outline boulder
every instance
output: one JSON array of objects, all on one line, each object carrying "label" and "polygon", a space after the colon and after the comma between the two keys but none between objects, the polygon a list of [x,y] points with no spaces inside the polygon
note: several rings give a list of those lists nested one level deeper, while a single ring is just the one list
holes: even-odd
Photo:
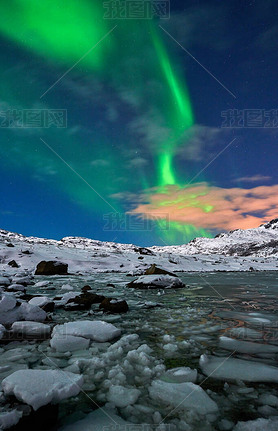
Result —
[{"label": "boulder", "polygon": [[86,292],[92,290],[90,286],[88,285],[84,285],[86,286],[82,287],[81,291],[82,289],[82,292]]},{"label": "boulder", "polygon": [[19,268],[19,266],[15,260],[11,260],[13,261],[8,262],[8,265],[14,268]]},{"label": "boulder", "polygon": [[170,275],[176,277],[176,275],[168,271],[163,269],[156,266],[156,264],[152,264],[145,272],[144,274],[147,275],[152,275],[157,274]]},{"label": "boulder", "polygon": [[154,255],[156,254],[147,248],[143,247],[137,247],[139,248],[135,248],[134,251],[143,255]]},{"label": "boulder", "polygon": [[67,305],[70,305],[70,310],[85,310],[90,309],[91,305],[99,303],[100,303],[106,298],[102,295],[97,295],[97,294],[87,291],[85,292],[84,292],[80,295],[70,299],[67,303]]},{"label": "boulder", "polygon": [[127,302],[124,300],[118,300],[111,298],[105,298],[101,303],[99,307],[99,308],[111,313],[123,313],[127,312],[129,308]]},{"label": "boulder", "polygon": [[37,266],[36,268],[35,275],[64,275],[68,274],[68,264],[63,263],[58,261],[41,261]]}]

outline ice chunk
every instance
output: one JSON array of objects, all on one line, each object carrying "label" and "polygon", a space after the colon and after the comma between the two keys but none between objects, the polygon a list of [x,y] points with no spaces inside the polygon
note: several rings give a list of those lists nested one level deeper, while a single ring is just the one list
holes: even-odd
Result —
[{"label": "ice chunk", "polygon": [[10,280],[6,277],[1,276],[0,279],[0,285],[2,286],[6,286],[10,285]]},{"label": "ice chunk", "polygon": [[160,377],[160,380],[171,383],[175,383],[190,382],[195,383],[197,379],[197,371],[196,369],[192,369],[188,367],[180,367],[178,368],[174,368],[169,370],[164,374]]},{"label": "ice chunk", "polygon": [[45,311],[39,307],[37,306],[26,303],[22,303],[19,308],[19,312],[20,312],[24,320],[41,322],[46,320],[47,315]]},{"label": "ice chunk", "polygon": [[114,403],[117,407],[125,407],[131,405],[135,403],[139,397],[141,393],[138,389],[130,389],[123,386],[117,385],[113,385],[111,386],[110,386],[107,398],[110,402]]},{"label": "ice chunk", "polygon": [[236,340],[228,337],[222,336],[219,340],[219,347],[220,347],[226,350],[236,351],[242,353],[254,354],[255,353],[277,353],[278,351],[278,346],[271,345],[265,344],[253,343],[255,342],[242,341]]},{"label": "ice chunk", "polygon": [[111,411],[105,408],[101,408],[103,409],[98,409],[93,412],[89,414],[83,419],[74,423],[61,428],[59,431],[104,431],[105,427],[109,427],[109,429],[113,429],[114,427],[118,428],[125,425],[131,425],[131,423],[126,422],[120,417],[116,415]]},{"label": "ice chunk", "polygon": [[278,418],[264,419],[260,418],[255,420],[244,422],[238,422],[238,423],[233,429],[233,431],[277,431],[278,429]]},{"label": "ice chunk", "polygon": [[3,390],[6,395],[14,395],[19,400],[32,406],[36,410],[42,406],[52,402],[57,403],[62,400],[76,395],[80,392],[83,381],[83,377],[79,375],[59,370],[41,370],[29,369],[27,370],[21,370],[17,371],[5,378],[2,382],[2,386]]},{"label": "ice chunk", "polygon": [[8,289],[6,290],[13,291],[20,291],[24,292],[26,289],[26,287],[22,285],[18,284],[12,284],[6,288]]},{"label": "ice chunk", "polygon": [[49,297],[43,296],[39,296],[41,297],[35,297],[30,300],[29,299],[29,304],[34,305],[39,307],[43,307],[47,304],[51,302],[52,302]]},{"label": "ice chunk", "polygon": [[201,387],[191,382],[177,383],[171,383],[160,380],[155,380],[149,389],[149,393],[151,398],[160,403],[164,403],[174,408],[187,409],[196,410],[198,414],[204,415],[217,412],[218,410],[217,404],[213,401]]},{"label": "ice chunk", "polygon": [[21,418],[23,414],[23,412],[16,410],[10,410],[12,411],[5,412],[1,412],[0,415],[0,429],[3,430],[7,429],[17,424]]},{"label": "ice chunk", "polygon": [[0,311],[1,313],[4,312],[11,310],[16,306],[16,298],[10,294],[3,294],[0,301]]},{"label": "ice chunk", "polygon": [[50,342],[51,347],[55,349],[56,351],[61,352],[74,351],[87,349],[89,346],[90,340],[82,337],[70,335],[65,335],[57,333],[53,337]]},{"label": "ice chunk", "polygon": [[39,281],[41,282],[37,282],[35,285],[35,287],[46,287],[49,283],[49,281]]},{"label": "ice chunk", "polygon": [[81,321],[70,322],[60,325],[55,326],[53,331],[53,335],[58,334],[62,334],[78,336],[91,339],[92,340],[100,342],[104,342],[109,341],[121,335],[121,331],[111,324],[103,321],[95,321],[85,320]]},{"label": "ice chunk", "polygon": [[30,321],[17,321],[19,322],[14,322],[11,329],[15,332],[23,334],[28,336],[32,336],[45,337],[49,335],[51,331],[51,327],[48,325],[42,323]]},{"label": "ice chunk", "polygon": [[200,359],[200,366],[204,374],[213,378],[227,380],[240,380],[254,382],[278,382],[278,368],[276,367],[257,362],[242,360],[241,359],[217,357],[202,355]]},{"label": "ice chunk", "polygon": [[6,331],[5,327],[1,324],[0,325],[0,339],[2,339],[4,335],[4,334]]},{"label": "ice chunk", "polygon": [[143,275],[145,276],[141,276],[137,279],[128,284],[128,287],[139,288],[147,289],[150,288],[173,288],[184,287],[184,285],[180,279],[174,276],[166,275]]},{"label": "ice chunk", "polygon": [[260,404],[267,405],[278,408],[278,397],[272,394],[262,394],[259,398],[258,400]]}]

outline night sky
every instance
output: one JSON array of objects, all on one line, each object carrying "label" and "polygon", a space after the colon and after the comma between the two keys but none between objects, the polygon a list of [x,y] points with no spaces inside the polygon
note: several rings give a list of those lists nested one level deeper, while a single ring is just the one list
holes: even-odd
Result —
[{"label": "night sky", "polygon": [[278,145],[278,102],[277,79],[278,51],[278,0],[188,1],[171,1],[169,20],[159,8],[144,17],[124,17],[112,16],[107,2],[84,0],[10,0],[0,2],[0,83],[1,189],[0,212],[1,228],[29,235],[58,239],[69,235],[142,245],[182,244],[197,236],[213,236],[219,232],[240,228],[252,228],[278,216],[278,182],[277,167]]}]

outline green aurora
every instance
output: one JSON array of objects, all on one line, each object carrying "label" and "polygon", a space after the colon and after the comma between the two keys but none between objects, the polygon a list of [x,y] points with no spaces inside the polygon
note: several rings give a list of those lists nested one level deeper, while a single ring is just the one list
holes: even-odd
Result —
[{"label": "green aurora", "polygon": [[[154,124],[159,129],[165,129],[166,133],[161,133],[154,136],[151,145],[145,144],[144,151],[149,157],[152,169],[140,168],[133,179],[122,167],[123,177],[128,177],[128,191],[134,193],[144,190],[147,198],[149,188],[159,187],[161,192],[165,189],[165,202],[167,202],[166,185],[184,185],[184,178],[181,178],[175,165],[175,154],[185,132],[195,123],[188,89],[185,82],[184,74],[173,61],[163,41],[163,35],[156,22],[148,20],[129,20],[122,22],[103,19],[103,7],[88,0],[69,0],[61,7],[61,2],[29,0],[11,0],[0,4],[0,33],[19,49],[35,56],[41,64],[57,68],[57,78],[74,65],[74,69],[51,89],[43,88],[37,82],[28,83],[27,77],[23,77],[21,83],[17,82],[16,74],[11,73],[7,82],[0,84],[2,95],[9,105],[19,109],[46,105],[52,107],[57,105],[57,92],[65,89],[65,83],[68,78],[80,80],[84,76],[102,85],[107,93],[131,95],[133,99],[132,114],[135,119],[142,118],[146,113],[152,115]],[[124,212],[122,205],[112,196],[122,190],[127,185],[119,183],[119,168],[123,163],[121,154],[115,149],[117,145],[124,149],[130,148],[134,152],[134,144],[124,132],[112,146],[110,136],[93,130],[87,143],[81,142],[78,134],[66,135],[67,145],[63,145],[65,130],[43,130],[41,137],[73,167],[75,171],[97,190],[98,194],[91,190],[75,175],[69,176],[68,167],[37,139],[29,136],[27,130],[17,131],[16,141],[29,139],[28,148],[19,145],[11,146],[9,137],[3,144],[5,157],[10,160],[22,174],[30,173],[30,169],[40,172],[42,176],[45,170],[55,172],[55,175],[47,177],[48,185],[54,189],[58,187],[76,203],[93,212],[100,214],[110,211]],[[170,221],[170,229],[161,229],[162,220],[157,224],[156,235],[163,238],[166,243],[183,242],[197,235],[209,235],[204,230]],[[105,168],[88,166],[88,160],[106,160],[109,171]],[[208,206],[204,211],[211,211],[214,207]],[[192,206],[198,205],[198,200],[193,200]],[[2,65],[3,71],[10,65]],[[105,196],[102,201],[98,195]],[[107,208],[107,201],[112,206]],[[92,114],[92,125],[95,120]]]}]

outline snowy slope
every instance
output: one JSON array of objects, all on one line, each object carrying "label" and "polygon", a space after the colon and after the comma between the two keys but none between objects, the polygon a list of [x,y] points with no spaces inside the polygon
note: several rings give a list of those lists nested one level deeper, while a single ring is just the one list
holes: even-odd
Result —
[{"label": "snowy slope", "polygon": [[154,263],[172,272],[187,271],[244,271],[252,269],[259,270],[278,270],[278,220],[274,220],[255,229],[239,230],[221,234],[214,238],[197,238],[188,244],[177,246],[151,247],[147,249],[130,244],[122,244],[75,237],[65,237],[59,241],[33,237],[28,237],[0,229],[0,271],[9,274],[18,273],[18,268],[13,268],[7,264],[14,259],[17,263],[21,271],[34,272],[37,264],[43,260],[58,260],[68,264],[70,273],[81,274],[100,272],[130,272],[141,273],[149,266]]},{"label": "snowy slope", "polygon": [[223,254],[229,256],[255,256],[259,257],[274,256],[278,256],[278,218],[270,222],[253,229],[242,230],[238,229],[227,233],[222,233],[213,238],[196,238],[187,244],[180,246],[157,247],[153,247],[154,252],[165,251],[184,255],[205,254]]}]

